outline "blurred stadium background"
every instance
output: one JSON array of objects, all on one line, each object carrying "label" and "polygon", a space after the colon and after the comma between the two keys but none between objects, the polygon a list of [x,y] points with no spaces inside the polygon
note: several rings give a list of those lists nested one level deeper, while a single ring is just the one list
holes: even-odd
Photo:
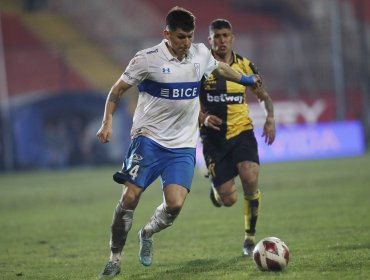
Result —
[{"label": "blurred stadium background", "polygon": [[[176,4],[192,11],[198,19],[194,42],[207,42],[208,23],[215,18],[226,18],[232,22],[236,36],[235,50],[255,62],[262,74],[275,105],[276,119],[279,126],[277,142],[271,147],[260,144],[262,162],[357,156],[366,152],[370,142],[370,27],[370,2],[366,0],[222,0],[185,1],[155,0],[73,0],[0,0],[0,109],[1,113],[0,132],[0,171],[35,169],[52,169],[86,165],[119,164],[128,143],[131,118],[136,102],[136,93],[126,94],[115,116],[114,125],[114,137],[110,145],[100,145],[95,136],[100,124],[106,96],[111,86],[121,74],[131,57],[139,50],[157,43],[161,40],[164,18],[168,10]],[[249,101],[257,132],[262,128],[264,112],[252,97]]]}]

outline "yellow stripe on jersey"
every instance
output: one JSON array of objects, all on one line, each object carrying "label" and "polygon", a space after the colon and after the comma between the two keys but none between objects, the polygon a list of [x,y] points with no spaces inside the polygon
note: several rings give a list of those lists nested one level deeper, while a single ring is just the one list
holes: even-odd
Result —
[{"label": "yellow stripe on jersey", "polygon": [[232,106],[230,105],[227,106],[227,119],[228,117],[227,126],[226,139],[229,139],[239,134],[243,131],[252,129],[253,128],[252,124],[252,120],[248,117],[248,108],[247,104],[233,104]]}]

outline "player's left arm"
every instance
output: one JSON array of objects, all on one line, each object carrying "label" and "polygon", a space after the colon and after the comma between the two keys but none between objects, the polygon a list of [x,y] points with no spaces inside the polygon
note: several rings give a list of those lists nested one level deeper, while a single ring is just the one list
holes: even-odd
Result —
[{"label": "player's left arm", "polygon": [[264,125],[262,137],[265,137],[265,144],[266,142],[269,146],[270,145],[274,142],[276,134],[276,131],[274,115],[274,108],[272,100],[268,93],[261,82],[258,86],[255,86],[251,87],[252,92],[254,93],[260,102],[264,102],[265,109],[267,113],[266,120]]}]

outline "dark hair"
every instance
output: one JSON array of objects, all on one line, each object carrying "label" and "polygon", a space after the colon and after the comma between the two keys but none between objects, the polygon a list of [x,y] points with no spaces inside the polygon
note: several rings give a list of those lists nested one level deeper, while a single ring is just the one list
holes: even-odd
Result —
[{"label": "dark hair", "polygon": [[195,29],[195,16],[189,11],[183,8],[176,6],[169,11],[166,17],[166,28],[170,31],[174,31],[179,28],[187,32],[191,31]]},{"label": "dark hair", "polygon": [[216,29],[221,29],[226,28],[232,30],[232,26],[230,22],[228,20],[224,19],[216,19],[212,21],[209,27],[209,31],[210,33],[214,31]]}]

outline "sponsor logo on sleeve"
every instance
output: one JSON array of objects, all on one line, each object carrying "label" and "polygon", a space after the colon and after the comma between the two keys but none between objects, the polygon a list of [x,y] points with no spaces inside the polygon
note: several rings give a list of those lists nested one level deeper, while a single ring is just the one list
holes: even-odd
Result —
[{"label": "sponsor logo on sleeve", "polygon": [[158,53],[158,48],[155,49],[147,52],[146,54],[149,54]]},{"label": "sponsor logo on sleeve", "polygon": [[128,78],[128,79],[132,80],[134,78],[128,73],[130,72],[125,71],[127,72],[125,72],[122,74]]}]

